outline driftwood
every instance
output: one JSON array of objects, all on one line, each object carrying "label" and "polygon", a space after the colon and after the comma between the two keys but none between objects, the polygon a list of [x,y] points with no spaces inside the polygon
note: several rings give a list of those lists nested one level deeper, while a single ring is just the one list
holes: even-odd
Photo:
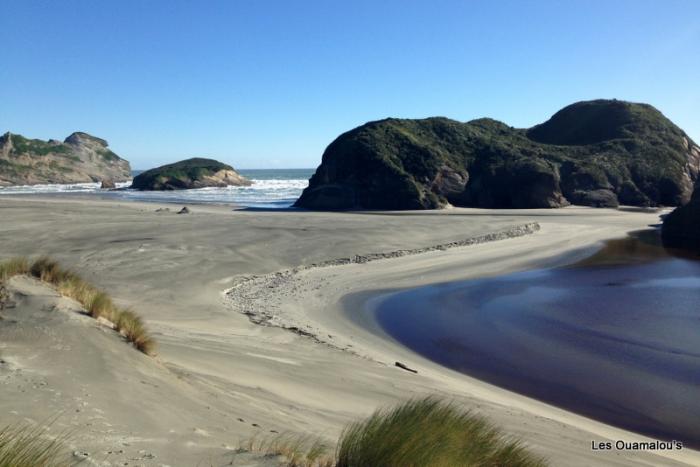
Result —
[{"label": "driftwood", "polygon": [[395,366],[410,372],[414,373],[418,373],[417,370],[415,370],[406,366],[406,365],[402,363],[397,361],[396,363],[395,361]]}]

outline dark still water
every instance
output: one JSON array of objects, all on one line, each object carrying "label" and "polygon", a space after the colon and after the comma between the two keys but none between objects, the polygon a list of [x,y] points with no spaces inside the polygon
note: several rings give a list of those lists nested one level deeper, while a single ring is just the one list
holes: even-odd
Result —
[{"label": "dark still water", "polygon": [[660,439],[679,440],[690,446],[700,447],[700,261],[671,256],[661,248],[634,238],[614,242],[587,260],[569,267],[529,271],[498,277],[417,288],[389,296],[377,309],[377,320],[385,332],[415,351],[443,365],[497,385],[611,424]]}]

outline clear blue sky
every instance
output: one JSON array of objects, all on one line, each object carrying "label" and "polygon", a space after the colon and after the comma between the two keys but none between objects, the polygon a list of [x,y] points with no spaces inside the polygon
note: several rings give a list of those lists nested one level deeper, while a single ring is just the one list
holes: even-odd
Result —
[{"label": "clear blue sky", "polygon": [[365,122],[390,116],[414,118],[441,115],[464,121],[487,115],[522,128],[542,121],[567,103],[592,98],[615,98],[652,103],[700,142],[700,0],[472,1],[330,1],[175,1],[64,1],[0,0],[0,132],[10,131],[41,139],[62,138],[79,129],[107,139],[114,151],[131,161],[134,168],[144,168],[193,156],[207,156],[231,163],[237,168],[316,167],[325,147],[339,134]]}]

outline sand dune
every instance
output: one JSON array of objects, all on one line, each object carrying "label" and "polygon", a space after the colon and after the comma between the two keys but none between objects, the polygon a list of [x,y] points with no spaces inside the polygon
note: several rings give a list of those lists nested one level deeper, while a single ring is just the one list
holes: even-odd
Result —
[{"label": "sand dune", "polygon": [[[559,465],[699,465],[700,455],[690,449],[672,453],[592,452],[591,440],[642,438],[485,384],[426,361],[374,329],[366,311],[377,294],[405,287],[496,274],[563,261],[562,255],[580,254],[600,241],[658,222],[659,213],[575,208],[541,211],[492,211],[465,209],[415,213],[334,213],[233,211],[226,207],[194,206],[192,214],[156,213],[153,204],[118,203],[82,198],[0,197],[0,256],[49,254],[109,291],[120,305],[131,306],[144,317],[159,345],[158,358],[148,358],[75,311],[76,305],[30,279],[14,278],[10,284],[18,306],[2,314],[17,321],[16,327],[1,324],[0,373],[7,396],[0,399],[0,410],[8,421],[30,419],[38,422],[58,413],[53,430],[71,426],[80,434],[71,448],[88,452],[96,464],[126,460],[143,465],[221,465],[234,459],[237,465],[261,465],[274,460],[234,453],[231,449],[252,435],[287,430],[335,439],[345,423],[368,414],[379,406],[417,395],[437,392],[487,416]],[[273,284],[250,303],[275,315],[265,326],[252,323],[234,294],[225,293],[245,277],[261,276],[329,260],[445,244],[499,232],[533,222],[541,226],[537,232],[515,238],[368,262],[299,269],[290,279]],[[418,370],[418,375],[394,367],[395,360]],[[299,335],[277,326],[294,327],[312,336]]]}]

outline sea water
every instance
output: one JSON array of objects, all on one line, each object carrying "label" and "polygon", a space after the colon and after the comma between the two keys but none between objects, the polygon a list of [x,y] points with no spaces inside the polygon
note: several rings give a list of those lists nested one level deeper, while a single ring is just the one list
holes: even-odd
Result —
[{"label": "sea water", "polygon": [[[254,183],[249,187],[240,187],[208,188],[172,191],[145,191],[129,190],[130,181],[116,184],[118,188],[124,189],[113,191],[100,189],[100,183],[56,184],[28,185],[0,188],[0,195],[53,194],[67,195],[94,194],[105,198],[146,202],[166,202],[182,204],[197,203],[230,204],[241,207],[260,208],[288,208],[294,203],[308,183],[315,169],[252,169],[237,171]],[[134,171],[132,175],[137,175],[141,171]]]}]

